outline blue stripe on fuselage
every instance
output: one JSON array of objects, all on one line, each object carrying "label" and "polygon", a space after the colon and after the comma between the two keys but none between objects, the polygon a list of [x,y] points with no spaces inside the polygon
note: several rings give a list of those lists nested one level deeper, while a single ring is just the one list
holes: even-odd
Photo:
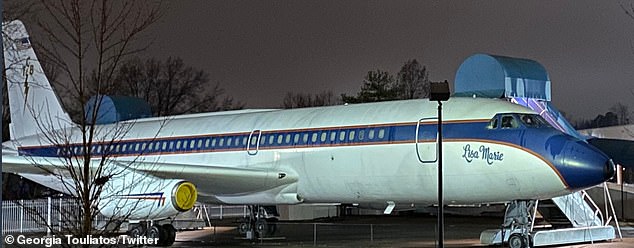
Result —
[{"label": "blue stripe on fuselage", "polygon": [[[282,130],[262,131],[258,144],[250,145],[250,150],[254,150],[256,146],[261,150],[292,148],[326,147],[387,144],[394,143],[413,143],[415,138],[416,123],[393,123],[389,124],[290,130]],[[566,135],[552,128],[487,129],[488,121],[478,120],[446,122],[443,126],[443,136],[447,141],[456,140],[470,140],[486,142],[501,143],[518,146],[541,156],[562,178],[564,184],[572,188],[582,185],[586,178],[577,176],[572,168],[567,168],[560,163],[564,144],[561,138]],[[220,134],[180,137],[170,137],[151,139],[123,140],[110,143],[101,143],[93,145],[92,152],[94,157],[103,156],[106,152],[110,156],[137,156],[236,151],[246,151],[250,133],[227,133]],[[50,157],[73,156],[82,156],[81,144],[73,144],[69,146],[49,146],[19,147],[19,155],[25,155]],[[419,130],[419,140],[433,141],[436,137],[436,123],[424,123]]]}]

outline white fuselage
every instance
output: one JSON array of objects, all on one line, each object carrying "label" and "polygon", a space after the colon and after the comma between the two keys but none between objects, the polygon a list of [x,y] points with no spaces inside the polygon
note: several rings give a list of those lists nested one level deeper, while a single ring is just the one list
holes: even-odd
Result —
[{"label": "white fuselage", "polygon": [[[377,103],[287,110],[242,111],[144,119],[96,127],[103,131],[123,125],[132,125],[122,141],[138,143],[142,145],[131,144],[124,153],[122,147],[116,148],[116,161],[140,161],[161,163],[206,165],[287,171],[297,174],[298,180],[292,187],[278,188],[263,192],[240,193],[232,194],[230,189],[220,188],[202,174],[199,178],[186,178],[197,185],[202,200],[241,204],[265,204],[288,203],[276,201],[275,195],[290,192],[296,193],[304,203],[384,203],[389,200],[401,204],[429,204],[437,201],[437,164],[419,161],[436,159],[436,142],[426,137],[435,137],[435,120],[423,120],[420,126],[433,127],[433,134],[421,135],[417,144],[414,139],[416,126],[421,118],[436,117],[437,103],[425,100],[412,100]],[[454,134],[460,127],[446,128],[443,146],[445,201],[449,204],[500,202],[516,199],[548,198],[569,193],[569,187],[552,163],[539,154],[519,145],[485,138],[460,137]],[[483,127],[497,113],[522,113],[533,114],[531,110],[499,100],[455,98],[444,104],[444,124],[481,123],[480,128],[470,130],[471,126],[458,132],[476,132],[480,135],[490,131]],[[21,141],[22,148],[41,143],[38,137]],[[222,137],[238,146],[219,146]],[[409,137],[402,137],[404,130],[411,130]],[[259,140],[248,145],[248,138]],[[134,150],[147,149],[141,155]],[[174,149],[176,145],[189,148]]]}]

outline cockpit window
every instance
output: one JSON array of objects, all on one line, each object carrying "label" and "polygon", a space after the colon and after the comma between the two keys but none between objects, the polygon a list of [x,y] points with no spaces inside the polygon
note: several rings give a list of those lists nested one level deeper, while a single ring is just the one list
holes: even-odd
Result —
[{"label": "cockpit window", "polygon": [[519,116],[521,121],[526,127],[533,128],[546,127],[550,126],[541,116],[534,114],[520,114]]},{"label": "cockpit window", "polygon": [[497,129],[498,127],[498,117],[496,116],[492,118],[487,126],[488,129]]},{"label": "cockpit window", "polygon": [[505,115],[507,116],[502,116],[501,120],[501,128],[506,129],[518,128],[519,126],[517,120],[511,115]]}]

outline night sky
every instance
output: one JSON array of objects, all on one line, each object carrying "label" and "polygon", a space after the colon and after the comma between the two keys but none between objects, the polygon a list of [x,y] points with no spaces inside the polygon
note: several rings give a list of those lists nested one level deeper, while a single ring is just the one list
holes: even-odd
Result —
[{"label": "night sky", "polygon": [[219,82],[229,95],[246,104],[247,108],[280,107],[284,96],[287,91],[313,93],[330,89],[336,94],[357,92],[367,71],[381,69],[396,73],[406,60],[415,59],[428,67],[432,81],[446,80],[453,82],[457,68],[465,58],[475,53],[485,53],[533,59],[545,66],[551,77],[553,101],[556,106],[576,119],[593,117],[608,110],[616,102],[624,103],[634,110],[634,47],[634,21],[627,16],[620,5],[630,6],[630,2],[621,1],[274,1],[189,1],[168,2],[162,19],[146,35],[154,38],[154,44],[142,55],[160,58],[179,56],[188,64],[208,72],[213,82]]}]

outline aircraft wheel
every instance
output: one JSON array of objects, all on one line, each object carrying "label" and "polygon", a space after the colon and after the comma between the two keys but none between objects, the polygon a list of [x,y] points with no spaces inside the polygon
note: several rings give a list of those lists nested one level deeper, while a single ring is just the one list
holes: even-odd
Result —
[{"label": "aircraft wheel", "polygon": [[244,221],[245,222],[240,222],[238,225],[238,231],[240,235],[246,235],[250,228],[250,224],[248,222]]},{"label": "aircraft wheel", "polygon": [[159,246],[164,246],[166,242],[165,242],[167,237],[166,232],[160,225],[152,225],[148,230],[147,234],[147,238],[157,240],[158,247]]},{"label": "aircraft wheel", "polygon": [[263,238],[266,237],[269,231],[268,229],[269,229],[267,221],[263,219],[259,219],[261,220],[257,220],[255,224],[255,230],[258,235],[259,238]]},{"label": "aircraft wheel", "polygon": [[164,224],[163,226],[162,224],[162,229],[165,231],[166,235],[166,239],[164,245],[167,246],[172,246],[175,241],[176,234],[176,230],[172,224]]},{"label": "aircraft wheel", "polygon": [[143,225],[137,224],[131,224],[127,234],[129,237],[136,238],[144,235],[145,231],[143,227]]},{"label": "aircraft wheel", "polygon": [[526,248],[527,246],[526,240],[522,235],[518,233],[515,233],[511,235],[508,240],[509,248]]}]

